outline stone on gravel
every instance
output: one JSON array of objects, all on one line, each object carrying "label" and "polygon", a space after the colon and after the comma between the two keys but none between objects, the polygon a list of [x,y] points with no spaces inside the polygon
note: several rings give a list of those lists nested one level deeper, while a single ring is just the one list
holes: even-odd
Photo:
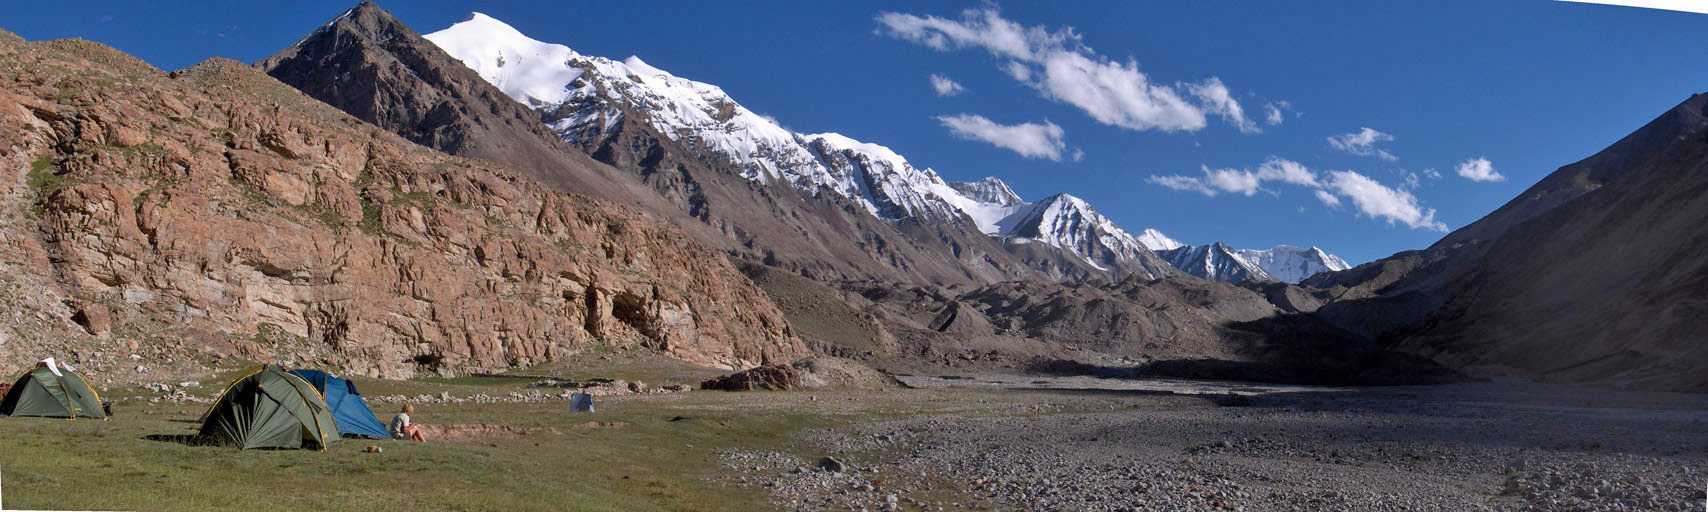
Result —
[{"label": "stone on gravel", "polygon": [[830,457],[823,457],[817,462],[816,467],[821,470],[838,473],[845,471],[846,465],[840,460]]}]

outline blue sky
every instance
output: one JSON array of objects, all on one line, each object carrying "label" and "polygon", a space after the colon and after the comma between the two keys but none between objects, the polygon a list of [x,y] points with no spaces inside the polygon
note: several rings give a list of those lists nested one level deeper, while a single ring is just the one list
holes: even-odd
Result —
[{"label": "blue sky", "polygon": [[[1189,244],[1221,240],[1246,248],[1284,243],[1319,245],[1356,263],[1427,245],[1444,234],[1431,226],[1460,227],[1497,207],[1554,169],[1595,152],[1708,85],[1708,67],[1696,65],[1708,43],[1708,15],[1541,1],[1439,2],[978,3],[974,2],[396,2],[381,3],[423,34],[465,19],[470,11],[486,12],[541,40],[565,44],[582,53],[619,58],[634,54],[679,76],[718,84],[743,104],[802,132],[832,131],[885,145],[953,180],[999,175],[1030,200],[1063,191],[1084,197],[1131,231],[1153,226]],[[215,55],[253,62],[283,48],[354,3],[345,1],[225,6],[219,2],[90,2],[12,5],[0,25],[31,40],[75,36],[107,43],[169,70]],[[1071,26],[1069,42],[1049,47],[1023,43],[1023,51],[1081,57],[1101,69],[1142,73],[1156,95],[1173,94],[1204,118],[1201,128],[1173,117],[1144,114],[1153,104],[1099,105],[1114,92],[1078,96],[1073,84],[1045,85],[1035,75],[1061,60],[1036,59],[1031,81],[1019,81],[1004,70],[1015,57],[982,40],[992,19],[1062,37]],[[953,135],[940,116],[977,115],[1001,125],[1057,126],[1056,160]],[[1258,133],[1246,133],[1190,91],[1213,77],[1221,81]],[[1271,156],[1302,165],[1315,184],[1258,179]],[[1393,140],[1338,150],[1327,138],[1367,128],[1390,135]],[[909,32],[878,20],[885,12],[891,21],[932,21],[976,29],[956,37],[930,28]],[[1505,181],[1473,181],[1457,175],[1456,166],[1481,156]],[[927,78],[945,75],[966,89],[955,96],[939,96]],[[1283,100],[1292,106],[1277,126],[1266,123],[1264,105]],[[1226,170],[1220,189],[1204,170]],[[1317,195],[1333,196],[1339,206],[1328,206]]]}]

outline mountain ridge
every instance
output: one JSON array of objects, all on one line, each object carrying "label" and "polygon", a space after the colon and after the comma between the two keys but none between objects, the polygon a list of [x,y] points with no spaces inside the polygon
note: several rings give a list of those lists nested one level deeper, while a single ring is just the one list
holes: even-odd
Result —
[{"label": "mountain ridge", "polygon": [[[781,183],[727,178],[720,168],[687,157],[694,152],[618,109],[597,125],[605,138],[584,144],[571,144],[541,121],[543,116],[513,99],[470,68],[371,3],[365,3],[318,28],[297,45],[257,64],[277,78],[339,108],[377,119],[412,118],[409,114],[390,114],[389,109],[426,110],[456,114],[447,116],[416,115],[434,129],[446,124],[474,149],[505,144],[486,139],[525,139],[536,151],[473,151],[432,138],[417,140],[433,147],[530,168],[565,188],[632,202],[665,217],[740,260],[781,266],[823,280],[882,278],[929,283],[967,283],[1029,277],[1035,272],[1009,257],[999,244],[978,240],[954,226],[924,226],[882,222],[855,214],[840,197],[804,195]],[[487,119],[489,110],[507,114],[503,118],[532,124],[527,130],[508,132],[480,128],[504,122]],[[409,123],[389,123],[388,128],[407,135],[417,128]],[[340,94],[349,91],[404,91],[398,94]],[[396,95],[424,99],[412,103],[388,100]],[[944,249],[945,240],[961,247],[959,253]],[[521,60],[513,54],[507,64],[513,69]],[[363,27],[388,27],[378,31]]]},{"label": "mountain ridge", "polygon": [[[493,17],[478,14],[426,37],[493,83],[516,84],[516,67],[499,66],[534,48],[547,47],[551,50],[534,52],[568,56],[566,61],[537,63],[557,70],[534,74],[552,80],[567,80],[552,99],[561,103],[536,106],[567,141],[584,145],[600,140],[629,116],[641,115],[652,129],[678,142],[687,142],[737,168],[742,177],[759,182],[783,182],[810,194],[824,189],[854,202],[878,218],[893,221],[910,218],[926,222],[958,223],[967,218],[980,232],[999,237],[1012,235],[1000,221],[1015,212],[1017,197],[1005,183],[996,186],[1007,194],[972,198],[928,168],[918,168],[889,148],[833,133],[793,133],[740,105],[718,87],[678,77],[631,57],[622,61],[582,55],[562,45],[538,42]],[[1144,246],[1125,233],[1105,229],[1089,243],[1063,243],[1059,240],[1040,240],[1078,256],[1092,272],[1135,273],[1156,277],[1165,272]],[[548,89],[550,85],[536,82],[517,89]],[[490,44],[494,40],[508,40],[507,47]]]}]

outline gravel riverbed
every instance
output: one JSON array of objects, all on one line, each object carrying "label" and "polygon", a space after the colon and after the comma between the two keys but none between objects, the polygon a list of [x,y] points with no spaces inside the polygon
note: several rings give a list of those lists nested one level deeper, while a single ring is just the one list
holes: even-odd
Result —
[{"label": "gravel riverbed", "polygon": [[1708,401],[1692,395],[1625,393],[1535,385],[1482,384],[1462,386],[1352,390],[1281,390],[1229,399],[1229,395],[1174,395],[1152,391],[991,388],[992,398],[1013,401],[1012,409],[900,418],[802,432],[794,451],[726,451],[719,456],[735,484],[764,488],[774,504],[789,510],[1049,510],[1072,511],[1227,510],[1385,510],[1430,511],[1525,510],[1606,511],[1703,510],[1708,467]]}]

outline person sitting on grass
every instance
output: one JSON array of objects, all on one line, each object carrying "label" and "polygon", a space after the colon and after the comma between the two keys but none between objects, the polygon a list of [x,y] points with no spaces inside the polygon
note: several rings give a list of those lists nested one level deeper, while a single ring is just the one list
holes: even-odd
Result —
[{"label": "person sitting on grass", "polygon": [[425,436],[421,426],[413,422],[410,416],[414,411],[413,404],[405,404],[400,412],[391,420],[390,427],[391,435],[396,439],[406,439],[419,442],[426,442]]}]

